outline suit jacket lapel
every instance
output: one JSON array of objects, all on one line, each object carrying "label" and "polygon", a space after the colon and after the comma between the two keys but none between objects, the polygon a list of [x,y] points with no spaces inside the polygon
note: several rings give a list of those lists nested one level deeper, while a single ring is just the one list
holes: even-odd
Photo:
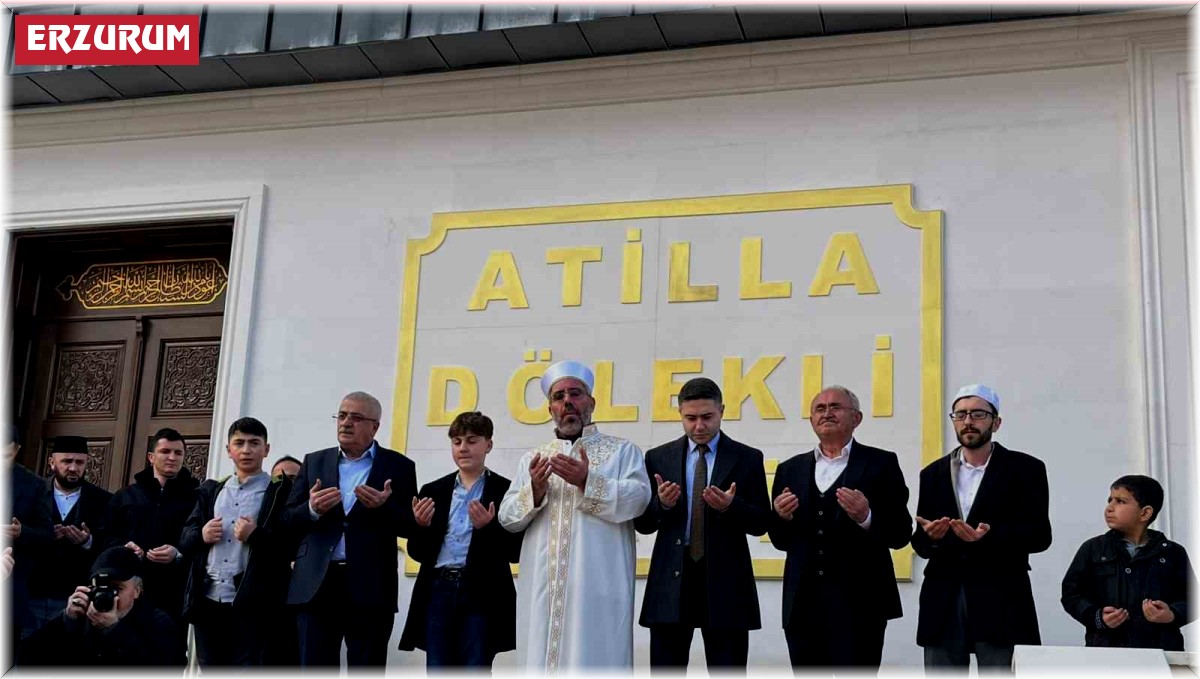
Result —
[{"label": "suit jacket lapel", "polygon": [[799,503],[798,511],[807,509],[810,499],[810,488],[813,482],[813,476],[815,469],[815,451],[810,451],[801,454],[797,471],[797,487],[790,488],[793,494],[797,496]]},{"label": "suit jacket lapel", "polygon": [[371,468],[364,483],[378,490],[382,490],[384,482],[386,478],[387,464],[384,459],[384,449],[376,443]]},{"label": "suit jacket lapel", "polygon": [[456,480],[456,476],[452,476],[447,483],[441,483],[435,486],[431,495],[435,505],[435,513],[430,526],[440,534],[444,535],[448,523]]},{"label": "suit jacket lapel", "polygon": [[718,445],[719,450],[715,451],[714,468],[711,475],[711,485],[727,491],[726,480],[737,461],[737,455],[732,445],[733,441],[722,432]]},{"label": "suit jacket lapel", "polygon": [[[319,478],[322,480],[322,487],[340,487],[340,476],[338,467],[341,454],[340,449],[334,448],[327,451],[322,460],[321,470]],[[332,510],[340,513],[343,511],[341,501]]]},{"label": "suit jacket lapel", "polygon": [[666,475],[663,480],[677,483],[683,491],[685,499],[689,490],[686,486],[686,475],[687,455],[689,444],[688,436],[682,436],[669,451],[669,455],[665,467]]},{"label": "suit jacket lapel", "polygon": [[956,510],[955,518],[964,519],[961,503],[957,493],[958,476],[960,471],[961,463],[961,447],[956,449],[947,457],[948,465],[948,470],[950,481],[950,496]]},{"label": "suit jacket lapel", "polygon": [[[843,473],[841,486],[850,489],[859,489],[860,482],[865,472],[868,461],[862,447],[852,441],[846,468]],[[843,508],[838,504],[835,519],[840,519],[844,514]]]},{"label": "suit jacket lapel", "polygon": [[487,508],[490,503],[495,503],[497,512],[499,511],[499,506],[505,495],[497,490],[499,487],[495,480],[491,471],[485,468],[484,476],[485,482],[483,493],[480,500],[485,509]]}]

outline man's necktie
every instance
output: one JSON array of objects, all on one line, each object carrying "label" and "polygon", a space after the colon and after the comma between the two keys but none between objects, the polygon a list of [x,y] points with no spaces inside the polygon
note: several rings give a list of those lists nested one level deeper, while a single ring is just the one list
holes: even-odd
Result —
[{"label": "man's necktie", "polygon": [[697,561],[703,557],[705,552],[704,535],[705,502],[701,496],[704,489],[707,485],[708,470],[706,456],[709,449],[707,445],[701,444],[695,448],[698,455],[694,468],[694,476],[691,491],[691,521],[689,553],[692,559]]}]

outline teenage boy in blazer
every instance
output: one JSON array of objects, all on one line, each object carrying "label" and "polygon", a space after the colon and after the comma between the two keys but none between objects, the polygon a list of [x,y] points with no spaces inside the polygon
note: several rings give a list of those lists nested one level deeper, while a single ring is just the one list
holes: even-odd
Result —
[{"label": "teenage boy in blazer", "polygon": [[492,448],[493,422],[480,412],[463,412],[457,416],[448,429],[452,456],[458,470],[423,486],[413,504],[417,530],[408,543],[408,554],[421,564],[399,648],[408,651],[420,648],[426,651],[426,668],[491,668],[495,654],[515,649],[516,595],[510,565],[519,561],[523,533],[510,533],[502,527],[496,517],[496,509],[510,486],[510,480],[486,468],[485,459]]},{"label": "teenage boy in blazer", "polygon": [[650,665],[652,669],[686,668],[695,629],[702,630],[707,667],[745,670],[748,662],[748,631],[761,628],[760,611],[747,536],[763,536],[771,518],[762,452],[733,440],[720,429],[724,408],[720,388],[706,377],[689,380],[679,392],[679,410],[685,436],[647,451],[646,466],[655,491],[645,512],[635,520],[635,528],[642,534],[657,533],[639,623],[650,629]]},{"label": "teenage boy in blazer", "polygon": [[950,413],[960,447],[922,469],[913,546],[917,555],[927,560],[919,600],[917,643],[923,647],[926,669],[958,668],[965,675],[973,652],[980,668],[1010,672],[1014,645],[1040,645],[1039,629],[1029,576],[1029,555],[1047,550],[1051,543],[1048,482],[1044,462],[1024,453],[1007,449],[991,439],[1001,425],[999,396],[986,385],[974,384],[962,388],[956,395]]},{"label": "teenage boy in blazer", "polygon": [[292,482],[285,477],[269,477],[262,464],[270,449],[264,424],[249,417],[236,420],[228,430],[227,451],[235,466],[235,474],[219,481],[208,479],[198,488],[196,505],[183,530],[180,549],[190,562],[183,612],[185,620],[194,625],[198,659],[200,667],[262,666],[267,632],[281,617],[290,571],[289,541],[282,519]]}]

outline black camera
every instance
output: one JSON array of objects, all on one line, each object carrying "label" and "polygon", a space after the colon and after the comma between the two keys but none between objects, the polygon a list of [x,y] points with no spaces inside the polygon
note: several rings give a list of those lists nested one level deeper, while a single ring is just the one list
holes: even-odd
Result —
[{"label": "black camera", "polygon": [[89,594],[92,606],[99,612],[107,612],[112,611],[115,605],[115,600],[117,592],[110,575],[102,573],[93,577],[92,584]]}]

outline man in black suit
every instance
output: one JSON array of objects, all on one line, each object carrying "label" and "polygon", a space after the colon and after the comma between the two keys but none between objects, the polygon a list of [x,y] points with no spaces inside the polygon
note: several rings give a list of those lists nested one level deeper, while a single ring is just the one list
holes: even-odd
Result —
[{"label": "man in black suit", "polygon": [[490,668],[495,654],[515,649],[516,594],[509,564],[519,562],[523,532],[507,532],[496,518],[496,509],[512,482],[486,468],[485,459],[492,448],[493,422],[480,412],[459,413],[448,429],[453,457],[458,470],[423,486],[413,505],[418,531],[408,543],[408,554],[421,563],[399,649],[409,651],[418,648],[426,650],[426,668]]},{"label": "man in black suit", "polygon": [[50,463],[51,478],[45,481],[52,498],[51,507],[54,539],[30,579],[29,588],[33,613],[39,628],[53,618],[61,616],[68,599],[78,585],[86,581],[92,565],[105,544],[102,532],[112,494],[84,480],[88,456],[86,438],[77,436],[59,436],[54,439]]},{"label": "man in black suit", "polygon": [[373,438],[379,427],[382,410],[379,401],[365,392],[353,392],[344,398],[336,415],[338,446],[307,454],[289,498],[284,520],[302,537],[296,553],[287,604],[300,606],[298,618],[302,667],[339,667],[343,639],[347,649],[347,664],[352,668],[384,668],[388,644],[397,609],[398,589],[398,560],[397,537],[411,537],[415,529],[411,502],[416,493],[415,464],[402,454],[379,446]]},{"label": "man in black suit", "polygon": [[980,668],[1010,671],[1014,645],[1040,645],[1040,636],[1029,576],[1029,555],[1047,550],[1051,543],[1047,471],[1042,461],[1021,452],[1007,450],[991,438],[1001,425],[999,396],[993,390],[979,383],[963,387],[955,396],[950,413],[960,447],[922,469],[913,547],[918,555],[928,560],[921,589],[917,641],[924,649],[925,668],[960,668],[965,674],[973,651]]},{"label": "man in black suit", "polygon": [[8,471],[8,515],[0,518],[6,545],[13,547],[12,556],[15,562],[12,573],[5,584],[10,588],[10,596],[6,597],[11,606],[8,617],[12,649],[16,649],[16,642],[36,629],[28,594],[28,584],[31,574],[37,570],[46,549],[53,543],[50,494],[44,480],[16,461],[21,445],[19,434],[14,426],[5,426],[3,461]]},{"label": "man in black suit", "polygon": [[720,430],[724,407],[719,387],[706,377],[689,380],[679,392],[679,410],[685,435],[645,453],[647,471],[656,490],[646,511],[635,522],[636,529],[645,535],[657,532],[639,624],[650,629],[650,661],[653,668],[686,668],[695,628],[701,629],[708,668],[745,668],[748,660],[748,631],[762,628],[757,593],[746,535],[761,536],[766,532],[770,516],[762,452],[737,442]]},{"label": "man in black suit", "polygon": [[783,625],[793,667],[849,667],[861,672],[876,673],[880,664],[887,620],[902,617],[901,605],[890,550],[903,548],[908,542],[913,523],[907,508],[908,491],[895,453],[860,444],[852,436],[863,417],[857,396],[843,386],[828,386],[812,400],[810,420],[819,442],[814,450],[790,458],[777,468],[772,491],[775,513],[769,533],[773,545],[787,553],[783,591]]}]

